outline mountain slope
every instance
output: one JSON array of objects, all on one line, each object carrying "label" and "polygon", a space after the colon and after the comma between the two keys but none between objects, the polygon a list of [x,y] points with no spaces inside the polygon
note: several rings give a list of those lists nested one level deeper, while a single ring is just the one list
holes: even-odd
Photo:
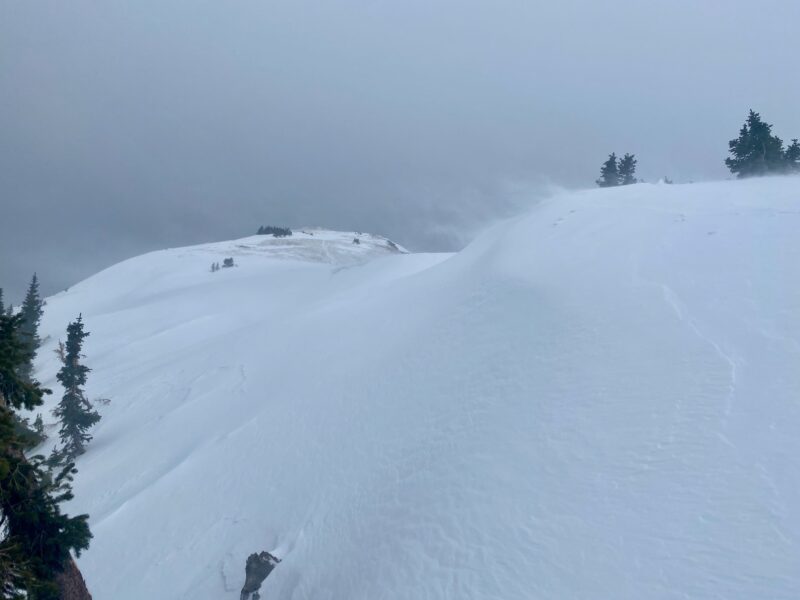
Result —
[{"label": "mountain slope", "polygon": [[[486,599],[797,598],[800,593],[800,395],[800,179],[773,179],[683,186],[638,186],[557,196],[521,217],[494,227],[457,255],[395,253],[379,240],[353,248],[352,234],[330,234],[327,246],[298,238],[290,252],[261,247],[259,238],[153,253],[121,263],[48,300],[43,327],[51,349],[69,320],[81,312],[91,334],[86,349],[91,396],[111,398],[87,455],[81,456],[73,510],[90,512],[95,540],[79,562],[96,598],[231,599],[239,596],[247,553],[268,549],[284,560],[263,585],[265,599]],[[43,349],[38,374],[54,388],[55,355]],[[208,265],[234,254],[238,267],[210,274]]]}]

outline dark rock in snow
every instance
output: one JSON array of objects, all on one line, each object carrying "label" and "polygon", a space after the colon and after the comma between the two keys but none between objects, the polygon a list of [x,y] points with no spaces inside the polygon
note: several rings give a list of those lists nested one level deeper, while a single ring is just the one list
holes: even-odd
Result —
[{"label": "dark rock in snow", "polygon": [[260,595],[258,592],[262,583],[280,561],[278,558],[263,550],[260,554],[253,553],[247,558],[246,565],[246,579],[240,595],[240,600],[260,600]]}]

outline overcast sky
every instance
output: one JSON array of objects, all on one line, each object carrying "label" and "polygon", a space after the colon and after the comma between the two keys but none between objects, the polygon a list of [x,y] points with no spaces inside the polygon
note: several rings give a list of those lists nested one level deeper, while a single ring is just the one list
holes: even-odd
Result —
[{"label": "overcast sky", "polygon": [[458,249],[486,220],[513,213],[556,186],[590,187],[609,151],[636,153],[641,176],[650,182],[665,174],[678,181],[725,178],[726,141],[736,135],[750,106],[761,112],[784,140],[800,135],[800,2],[796,0],[483,0],[298,0],[224,1],[0,0],[0,283],[15,302],[35,269],[49,294],[122,259],[148,250],[249,235],[261,224],[315,225],[383,233],[415,250]]}]

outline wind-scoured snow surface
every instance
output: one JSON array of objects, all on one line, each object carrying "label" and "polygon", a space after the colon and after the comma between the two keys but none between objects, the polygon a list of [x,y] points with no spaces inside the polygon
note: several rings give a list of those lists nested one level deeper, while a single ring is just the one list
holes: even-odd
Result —
[{"label": "wind-scoured snow surface", "polygon": [[[408,254],[392,249],[383,238],[320,231],[279,240],[266,236],[152,253],[119,264],[48,300],[42,334],[51,336],[39,356],[39,376],[58,393],[54,348],[69,321],[81,313],[91,334],[86,344],[90,397],[110,398],[87,454],[81,457],[70,513],[90,512],[94,541],[79,563],[97,600],[238,599],[247,554],[266,549],[283,559],[261,588],[264,599],[297,600],[592,599],[797,599],[800,595],[800,178],[688,185],[642,185],[557,196],[488,231],[458,255]],[[238,266],[211,274],[209,264],[233,256]]]}]

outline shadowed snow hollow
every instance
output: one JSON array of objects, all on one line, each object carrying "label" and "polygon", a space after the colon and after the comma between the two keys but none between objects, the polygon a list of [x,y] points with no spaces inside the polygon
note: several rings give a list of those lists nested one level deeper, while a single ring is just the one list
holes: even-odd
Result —
[{"label": "shadowed snow hollow", "polygon": [[[123,262],[48,300],[41,333],[50,336],[39,357],[39,375],[58,392],[54,348],[68,321],[81,312],[91,335],[86,344],[90,396],[111,398],[86,455],[81,457],[72,512],[89,512],[95,539],[79,562],[97,600],[237,599],[248,554],[266,549],[283,559],[261,588],[264,598],[285,600],[474,599],[797,599],[800,594],[800,179],[772,179],[684,186],[646,185],[557,196],[517,219],[498,225],[456,255],[407,254],[391,249],[382,238],[323,232],[282,239],[260,237],[153,253]],[[232,256],[237,266],[211,273],[209,264]]]}]

